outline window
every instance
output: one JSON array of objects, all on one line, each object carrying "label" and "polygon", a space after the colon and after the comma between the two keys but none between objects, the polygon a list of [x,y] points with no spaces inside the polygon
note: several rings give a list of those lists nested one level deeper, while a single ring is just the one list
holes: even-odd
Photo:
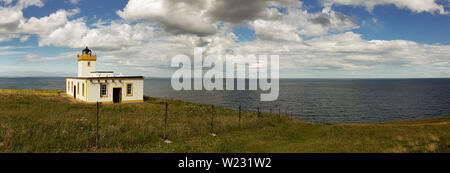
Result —
[{"label": "window", "polygon": [[71,81],[71,92],[73,92],[73,81]]},{"label": "window", "polygon": [[88,61],[87,64],[88,67],[92,66],[91,65],[90,61]]},{"label": "window", "polygon": [[85,85],[86,84],[82,83],[82,95],[84,98],[85,94]]},{"label": "window", "polygon": [[133,94],[133,84],[131,83],[127,83],[127,96],[132,96]]},{"label": "window", "polygon": [[77,84],[77,94],[81,93],[78,91],[80,91],[79,82]]},{"label": "window", "polygon": [[103,97],[107,97],[107,85],[105,84],[101,84],[100,87],[100,96]]}]

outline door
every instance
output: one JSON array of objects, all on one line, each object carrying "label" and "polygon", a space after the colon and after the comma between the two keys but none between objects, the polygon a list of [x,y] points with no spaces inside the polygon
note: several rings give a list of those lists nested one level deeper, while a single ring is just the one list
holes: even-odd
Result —
[{"label": "door", "polygon": [[76,96],[77,92],[76,94],[77,89],[76,91],[76,86],[74,86],[74,91],[73,89],[74,93],[74,99],[76,99]]},{"label": "door", "polygon": [[113,102],[115,103],[119,103],[121,102],[122,90],[121,88],[113,88]]}]

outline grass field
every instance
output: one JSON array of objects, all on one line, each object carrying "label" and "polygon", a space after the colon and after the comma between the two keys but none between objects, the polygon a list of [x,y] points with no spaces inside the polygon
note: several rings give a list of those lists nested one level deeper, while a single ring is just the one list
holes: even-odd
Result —
[{"label": "grass field", "polygon": [[[240,153],[261,152],[360,152],[450,152],[450,117],[396,122],[357,124],[325,124],[304,122],[284,117],[280,119],[275,115],[263,114],[259,120],[256,113],[243,112],[240,127],[238,120],[238,111],[219,107],[215,107],[214,128],[217,136],[210,136],[210,126],[211,106],[179,101],[153,98],[148,98],[145,103],[131,104],[102,105],[100,114],[100,149],[95,150],[96,106],[92,105],[76,103],[58,93],[65,91],[45,90],[17,90],[1,89],[0,94],[0,152],[184,152],[217,152],[221,153],[236,152]],[[167,136],[173,143],[167,144],[161,139],[164,127],[164,101],[169,103]]]}]

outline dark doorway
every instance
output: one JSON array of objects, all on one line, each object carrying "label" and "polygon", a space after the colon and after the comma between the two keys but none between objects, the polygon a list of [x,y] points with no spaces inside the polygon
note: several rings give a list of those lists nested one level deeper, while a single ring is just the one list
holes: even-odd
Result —
[{"label": "dark doorway", "polygon": [[121,101],[122,89],[120,88],[113,88],[113,102],[116,103],[120,103]]},{"label": "dark doorway", "polygon": [[76,91],[76,87],[75,85],[73,90],[74,92],[74,99],[76,99],[76,96],[77,92],[76,94],[77,89]]}]

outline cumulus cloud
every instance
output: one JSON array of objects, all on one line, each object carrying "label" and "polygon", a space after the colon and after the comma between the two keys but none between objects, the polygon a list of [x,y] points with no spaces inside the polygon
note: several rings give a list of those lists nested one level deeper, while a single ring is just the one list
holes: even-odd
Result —
[{"label": "cumulus cloud", "polygon": [[[399,40],[364,40],[361,35],[351,32],[347,32],[304,40],[304,44],[299,44],[295,42],[284,42],[265,40],[258,40],[250,42],[235,42],[235,35],[223,32],[219,34],[199,39],[200,38],[190,35],[170,35],[160,38],[164,42],[148,42],[125,49],[120,49],[108,51],[98,51],[102,54],[101,61],[102,64],[113,67],[129,67],[135,70],[143,70],[139,72],[148,75],[157,73],[161,76],[163,72],[170,76],[170,59],[178,54],[185,54],[192,57],[193,50],[199,43],[204,45],[205,54],[230,54],[235,55],[239,54],[244,55],[250,54],[263,55],[270,55],[275,54],[280,56],[280,69],[287,71],[291,71],[291,75],[300,75],[301,71],[306,70],[326,71],[330,70],[353,71],[370,70],[388,68],[404,69],[425,68],[430,68],[445,69],[450,67],[450,46],[444,45],[436,45],[422,44],[411,41]],[[429,72],[437,73],[437,71],[430,70]]]},{"label": "cumulus cloud", "polygon": [[237,0],[217,0],[215,1],[211,1],[211,8],[206,12],[206,17],[211,19],[213,21],[221,21],[235,24],[240,23],[244,21],[250,21],[258,19],[278,19],[282,15],[276,11],[277,10],[266,8],[270,6],[287,7],[301,7],[301,1],[291,0],[284,0],[280,1],[270,0],[245,1]]},{"label": "cumulus cloud", "polygon": [[284,15],[278,20],[266,20],[260,19],[250,22],[250,24],[255,31],[256,36],[260,39],[279,41],[289,41],[300,42],[303,40],[301,36],[308,38],[318,36],[322,36],[331,33],[337,33],[359,28],[351,19],[350,17],[338,12],[330,10],[326,10],[316,13],[309,13],[305,10],[297,8],[289,8],[286,15]]},{"label": "cumulus cloud", "polygon": [[275,10],[267,8],[272,5],[281,7],[288,6],[293,6],[297,7],[301,6],[301,2],[296,0],[283,0],[279,1],[273,0],[258,0],[252,1],[230,0],[130,0],[124,9],[117,11],[117,14],[124,19],[130,21],[144,20],[149,22],[153,22],[157,23],[163,27],[165,31],[174,34],[193,34],[201,36],[211,35],[217,33],[216,27],[218,22],[225,22],[235,24],[245,21],[250,21],[258,19],[277,19],[282,15]]},{"label": "cumulus cloud", "polygon": [[0,34],[0,42],[12,41],[10,40],[18,38],[22,37],[19,35],[21,34]]},{"label": "cumulus cloud", "polygon": [[240,43],[234,52],[238,52],[244,54],[275,54],[280,55],[280,68],[286,70],[360,70],[364,70],[377,69],[386,67],[407,68],[432,67],[436,67],[449,68],[450,46],[444,45],[436,45],[420,44],[412,41],[398,40],[393,40],[389,41],[383,40],[365,40],[361,38],[361,35],[351,32],[337,34],[305,40],[305,44],[298,44],[292,43],[290,44],[260,40],[253,42]]},{"label": "cumulus cloud", "polygon": [[[331,5],[324,7],[322,11],[312,13],[301,7],[301,2],[294,0],[262,0],[248,1],[224,0],[150,0],[146,1],[130,0],[125,8],[116,12],[122,19],[105,22],[100,20],[95,24],[88,25],[85,18],[74,18],[80,11],[79,9],[67,10],[60,10],[40,18],[32,17],[28,19],[24,18],[17,1],[1,1],[10,6],[0,8],[0,16],[0,42],[15,39],[26,41],[32,34],[37,35],[39,46],[53,46],[73,48],[81,48],[88,46],[101,55],[99,64],[113,68],[127,68],[140,71],[144,75],[160,75],[171,76],[170,59],[179,53],[192,56],[194,47],[203,47],[206,54],[255,54],[280,55],[280,65],[282,70],[290,70],[294,75],[301,70],[347,70],[352,71],[378,69],[393,66],[400,68],[431,67],[440,69],[432,74],[441,74],[442,69],[449,69],[450,46],[422,44],[411,41],[399,40],[364,40],[360,35],[351,31],[359,27],[350,17],[331,9]],[[52,57],[44,57],[31,53],[26,54],[23,62],[45,62],[69,59],[74,59],[79,52],[66,52]],[[235,25],[244,23],[253,31],[257,39],[253,41],[239,42],[232,29]],[[345,5],[343,1],[333,1],[332,3]],[[384,3],[373,3],[378,6]],[[282,13],[279,8],[285,9]]]},{"label": "cumulus cloud", "polygon": [[76,20],[68,21],[65,25],[54,30],[50,32],[39,35],[39,46],[50,46],[71,47],[82,47],[82,45],[81,38],[86,34],[89,29],[86,25],[84,21],[82,19],[78,19]]},{"label": "cumulus cloud", "polygon": [[4,33],[2,34],[15,32],[22,21],[23,19],[23,15],[22,11],[14,8],[8,8],[0,7],[0,34],[2,33]]},{"label": "cumulus cloud", "polygon": [[155,27],[144,23],[140,23],[133,25],[114,21],[105,26],[100,24],[95,28],[89,28],[83,20],[84,19],[78,19],[67,22],[64,26],[47,33],[41,34],[39,41],[39,46],[56,46],[74,48],[81,48],[87,46],[89,46],[98,50],[112,50],[126,48],[132,46],[138,46],[141,42],[148,41],[155,38]]},{"label": "cumulus cloud", "polygon": [[20,38],[21,41],[29,40],[27,34],[38,34],[47,33],[53,30],[63,26],[69,21],[68,17],[70,17],[80,12],[79,8],[67,11],[68,10],[59,10],[47,16],[40,18],[33,17],[26,19],[23,15],[22,9],[31,6],[35,6],[42,7],[43,5],[42,1],[33,0],[25,1],[20,0],[16,1],[11,0],[9,1],[3,1],[7,6],[0,7],[0,41],[9,41],[14,38]]},{"label": "cumulus cloud", "polygon": [[68,21],[68,17],[72,16],[79,13],[81,11],[78,9],[73,9],[69,11],[63,10],[59,10],[56,12],[44,17],[40,18],[32,17],[27,20],[21,24],[17,27],[18,32],[27,33],[35,33],[37,34],[43,32],[48,32],[65,25]]},{"label": "cumulus cloud", "polygon": [[260,39],[267,40],[280,41],[284,41],[301,42],[302,40],[296,26],[280,21],[255,20],[255,21],[251,23],[251,25],[255,32],[256,36]]},{"label": "cumulus cloud", "polygon": [[346,5],[361,6],[365,7],[367,11],[372,12],[375,6],[380,5],[390,5],[390,4],[394,5],[399,8],[405,8],[418,13],[424,12],[444,14],[448,14],[449,13],[445,10],[443,5],[440,5],[435,2],[438,0],[369,0],[371,1],[365,0],[322,0],[323,3],[328,6],[332,4],[341,5]]},{"label": "cumulus cloud", "polygon": [[121,17],[129,21],[145,20],[151,22],[155,22],[162,26],[167,32],[175,34],[183,34],[190,33],[200,35],[208,35],[216,33],[215,27],[202,16],[207,11],[208,5],[206,0],[191,1],[185,0],[130,0],[123,11],[117,11],[117,14]]}]

